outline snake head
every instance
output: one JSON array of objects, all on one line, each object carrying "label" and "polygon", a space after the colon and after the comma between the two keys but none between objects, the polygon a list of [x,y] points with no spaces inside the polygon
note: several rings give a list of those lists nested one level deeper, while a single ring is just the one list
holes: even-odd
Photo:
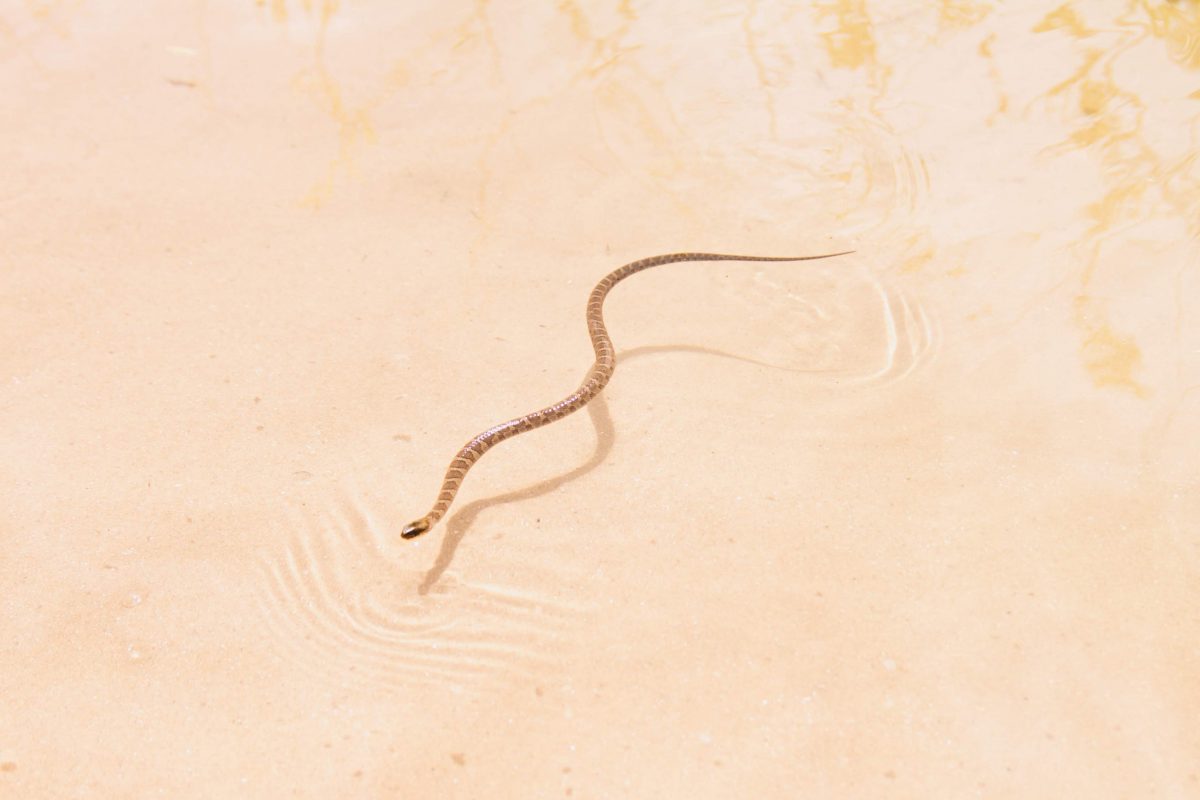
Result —
[{"label": "snake head", "polygon": [[431,524],[427,517],[423,517],[410,523],[402,530],[401,535],[403,539],[411,539],[416,537],[429,530]]}]

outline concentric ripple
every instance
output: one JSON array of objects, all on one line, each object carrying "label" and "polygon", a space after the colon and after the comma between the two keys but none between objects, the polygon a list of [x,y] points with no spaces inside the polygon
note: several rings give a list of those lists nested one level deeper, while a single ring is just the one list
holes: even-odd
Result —
[{"label": "concentric ripple", "polygon": [[553,600],[495,584],[469,583],[447,572],[424,594],[418,592],[425,571],[401,566],[399,561],[412,559],[412,549],[390,550],[384,546],[383,525],[376,525],[360,503],[342,501],[319,511],[310,504],[289,509],[290,531],[284,540],[260,554],[258,587],[261,612],[272,637],[299,667],[335,683],[376,691],[434,686],[453,693],[476,689],[506,677],[530,675],[546,668],[564,629],[579,612]]},{"label": "concentric ripple", "polygon": [[810,387],[839,392],[854,388],[880,387],[905,379],[935,356],[938,343],[937,328],[922,304],[892,283],[873,274],[864,263],[852,257],[843,264],[819,264],[750,270],[744,275],[731,271],[721,279],[720,302],[711,304],[719,319],[707,321],[722,332],[723,348],[746,354],[765,364],[805,374]]}]

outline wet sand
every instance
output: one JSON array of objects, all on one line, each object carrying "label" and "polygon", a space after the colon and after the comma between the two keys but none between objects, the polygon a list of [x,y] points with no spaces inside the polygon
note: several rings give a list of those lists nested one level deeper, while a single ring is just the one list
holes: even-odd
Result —
[{"label": "wet sand", "polygon": [[[1200,455],[1200,6],[1193,2],[997,6],[962,1],[916,11],[902,2],[561,4],[551,7],[313,2],[123,4],[79,1],[0,5],[0,630],[0,797],[1200,797]],[[586,411],[498,446],[472,470],[448,518],[423,538],[401,541],[402,525],[428,510],[453,451],[485,427],[554,402],[573,389],[593,359],[582,314],[593,282],[623,262],[676,250],[800,256],[849,249],[853,256],[799,264],[673,264],[632,277],[612,292],[605,314],[619,354],[614,381]]]}]

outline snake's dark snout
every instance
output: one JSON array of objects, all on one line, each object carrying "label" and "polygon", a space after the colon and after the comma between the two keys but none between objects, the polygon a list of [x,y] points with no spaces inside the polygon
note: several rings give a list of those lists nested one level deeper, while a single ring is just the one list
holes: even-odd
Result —
[{"label": "snake's dark snout", "polygon": [[402,530],[401,535],[403,539],[411,539],[416,537],[427,531],[430,527],[429,521],[423,518],[410,523]]}]

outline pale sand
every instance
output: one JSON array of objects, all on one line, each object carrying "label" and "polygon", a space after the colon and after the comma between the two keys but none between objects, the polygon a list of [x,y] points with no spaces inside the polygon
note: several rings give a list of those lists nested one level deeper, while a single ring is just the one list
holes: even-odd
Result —
[{"label": "pale sand", "polygon": [[[1200,7],[1195,2],[1102,4],[864,3],[458,3],[116,3],[4,3],[0,36],[0,798],[1200,797],[1200,91]],[[422,539],[402,542],[399,528],[428,509],[453,450],[484,427],[560,399],[591,363],[582,307],[593,281],[627,260],[678,249],[799,256],[848,248],[855,256],[806,264],[676,264],[633,277],[612,294],[607,317],[621,360],[604,398],[579,415],[498,446],[472,471],[449,518]]]}]

